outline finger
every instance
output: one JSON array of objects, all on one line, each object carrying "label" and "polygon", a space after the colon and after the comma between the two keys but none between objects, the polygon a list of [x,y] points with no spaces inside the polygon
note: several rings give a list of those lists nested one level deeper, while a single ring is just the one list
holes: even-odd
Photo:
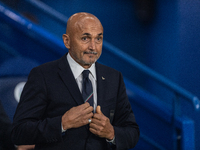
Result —
[{"label": "finger", "polygon": [[[93,117],[93,113],[92,112],[87,114],[86,114],[84,118],[89,119],[90,119]],[[92,120],[93,120],[94,119],[92,119]]]},{"label": "finger", "polygon": [[89,125],[90,128],[97,131],[97,129],[98,131],[100,126],[98,126],[98,125],[93,123],[92,121]]},{"label": "finger", "polygon": [[92,110],[93,112],[93,107],[87,102],[83,103],[85,104],[81,104],[84,105],[83,109],[89,109],[91,111]]},{"label": "finger", "polygon": [[91,122],[90,127],[89,129],[91,133],[92,131],[92,133],[101,137],[102,136],[102,132],[100,131],[102,131],[101,127],[94,125],[93,123],[93,126]]},{"label": "finger", "polygon": [[95,129],[91,128],[89,128],[90,132],[96,135],[97,135],[97,131]]},{"label": "finger", "polygon": [[104,115],[95,113],[93,116],[93,118],[97,119],[98,120],[102,120],[104,117]]},{"label": "finger", "polygon": [[76,107],[77,111],[80,111],[86,114],[92,112],[93,111],[93,107],[91,106],[90,105],[87,101],[86,103],[80,105]]},{"label": "finger", "polygon": [[96,109],[96,112],[99,114],[103,114],[101,111],[101,107],[98,105]]},{"label": "finger", "polygon": [[90,105],[88,102],[83,103],[85,104],[78,105],[81,106],[82,109],[86,109],[91,106]]},{"label": "finger", "polygon": [[101,123],[101,120],[93,117],[92,122],[92,123],[97,125],[101,125],[102,121]]},{"label": "finger", "polygon": [[86,112],[84,113],[90,113],[95,109],[91,106],[88,107],[82,111]]}]

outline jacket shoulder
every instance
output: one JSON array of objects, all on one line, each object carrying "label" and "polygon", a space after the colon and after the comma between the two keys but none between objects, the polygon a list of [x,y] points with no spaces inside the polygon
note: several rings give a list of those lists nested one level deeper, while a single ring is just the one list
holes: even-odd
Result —
[{"label": "jacket shoulder", "polygon": [[63,63],[66,63],[67,62],[66,55],[62,56],[62,57],[58,59],[53,61],[47,62],[36,67],[31,70],[42,70],[44,72],[48,71],[57,70],[55,69],[60,67],[58,66]]},{"label": "jacket shoulder", "polygon": [[117,74],[121,73],[121,72],[115,69],[110,67],[97,62],[96,65],[97,69],[103,71],[103,72],[112,73],[117,73]]}]

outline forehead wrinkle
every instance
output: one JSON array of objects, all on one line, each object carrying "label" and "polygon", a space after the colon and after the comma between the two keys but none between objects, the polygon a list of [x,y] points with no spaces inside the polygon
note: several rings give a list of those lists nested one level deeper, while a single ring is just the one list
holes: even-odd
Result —
[{"label": "forehead wrinkle", "polygon": [[[83,32],[84,27],[86,22],[86,20],[90,20],[95,22],[99,27],[99,24],[102,28],[103,31],[103,27],[101,23],[97,17],[91,14],[87,13],[77,13],[70,17],[67,23],[67,28],[66,33],[68,34],[72,34],[76,31],[78,30],[82,32]],[[91,21],[87,22],[90,23],[90,22]]]},{"label": "forehead wrinkle", "polygon": [[[84,32],[84,29],[87,29],[85,30],[89,29],[90,31],[95,30],[99,28],[100,25],[101,27],[100,22],[97,22],[93,17],[91,22],[90,19],[87,23],[86,20],[89,19],[91,18],[86,18],[82,20],[83,21],[78,22],[77,21],[74,27],[78,29],[79,31]],[[98,34],[100,34],[104,31],[102,30],[103,31]],[[89,32],[88,34],[90,34]],[[87,31],[86,32],[87,34]]]},{"label": "forehead wrinkle", "polygon": [[[92,34],[85,32],[87,33],[83,33],[82,36],[92,36]],[[100,37],[98,36],[103,36],[103,33],[100,33],[94,36]]]}]

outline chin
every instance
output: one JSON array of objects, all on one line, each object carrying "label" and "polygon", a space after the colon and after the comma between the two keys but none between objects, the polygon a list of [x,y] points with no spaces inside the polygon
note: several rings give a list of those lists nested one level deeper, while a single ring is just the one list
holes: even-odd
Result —
[{"label": "chin", "polygon": [[92,58],[94,59],[89,59],[84,61],[86,65],[87,64],[91,64],[95,63],[97,59]]}]

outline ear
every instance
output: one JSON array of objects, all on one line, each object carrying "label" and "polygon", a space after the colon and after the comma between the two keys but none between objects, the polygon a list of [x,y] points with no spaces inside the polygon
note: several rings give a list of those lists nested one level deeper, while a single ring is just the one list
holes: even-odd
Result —
[{"label": "ear", "polygon": [[70,49],[70,39],[68,34],[63,34],[63,36],[62,36],[64,44],[67,49]]}]

